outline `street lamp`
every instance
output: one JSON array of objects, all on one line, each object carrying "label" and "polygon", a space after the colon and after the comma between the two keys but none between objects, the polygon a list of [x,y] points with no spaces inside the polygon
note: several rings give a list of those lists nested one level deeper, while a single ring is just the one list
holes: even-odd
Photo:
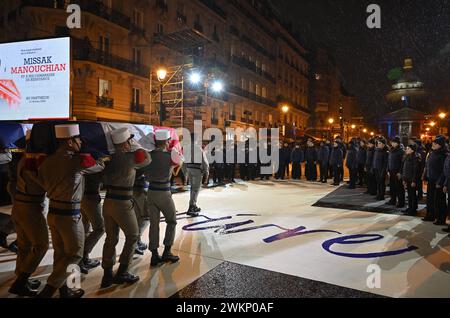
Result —
[{"label": "street lamp", "polygon": [[434,122],[430,122],[430,125],[431,127],[435,127],[436,123]]},{"label": "street lamp", "polygon": [[356,125],[354,124],[352,125],[351,126],[352,129],[356,129]]},{"label": "street lamp", "polygon": [[369,131],[365,128],[363,130],[364,135],[365,134]]},{"label": "street lamp", "polygon": [[369,134],[373,137],[375,134],[376,133],[372,132]]},{"label": "street lamp", "polygon": [[289,112],[289,106],[285,105],[283,106],[282,107],[282,112],[285,113],[285,114]]},{"label": "street lamp", "polygon": [[221,81],[217,80],[218,81],[213,82],[212,87],[213,92],[215,93],[219,93],[223,91],[224,87],[224,85]]},{"label": "street lamp", "polygon": [[439,118],[442,120],[444,120],[447,116],[447,114],[442,112],[442,113],[439,114]]},{"label": "street lamp", "polygon": [[166,118],[166,112],[163,99],[163,83],[167,76],[167,71],[165,68],[161,68],[157,70],[157,78],[160,83],[160,126],[162,126]]},{"label": "street lamp", "polygon": [[200,83],[202,77],[200,73],[196,72],[193,72],[190,76],[190,78],[189,78],[192,84],[196,85]]},{"label": "street lamp", "polygon": [[443,128],[443,121],[446,119],[447,115],[446,113],[442,112],[439,115],[440,120],[439,125],[439,134],[442,134]]}]

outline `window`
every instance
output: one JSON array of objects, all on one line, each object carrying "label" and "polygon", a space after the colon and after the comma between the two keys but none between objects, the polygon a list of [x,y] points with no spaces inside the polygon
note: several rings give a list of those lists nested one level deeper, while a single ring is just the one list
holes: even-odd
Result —
[{"label": "window", "polygon": [[162,24],[158,23],[157,26],[156,33],[161,35],[162,34],[164,33],[164,26]]},{"label": "window", "polygon": [[101,79],[99,79],[99,92],[98,96],[106,98],[110,98],[111,97],[112,83],[112,82],[107,80]]},{"label": "window", "polygon": [[142,64],[141,61],[141,49],[139,48],[133,48],[133,62],[136,64]]},{"label": "window", "polygon": [[261,96],[261,86],[258,84],[256,84],[256,94],[257,96]]},{"label": "window", "polygon": [[261,96],[264,98],[267,98],[267,88],[266,87],[262,87],[262,92]]},{"label": "window", "polygon": [[254,85],[253,81],[249,81],[249,91],[250,93],[254,93]]},{"label": "window", "polygon": [[212,107],[211,117],[213,120],[217,120],[218,118],[218,109],[214,107],[213,109]]},{"label": "window", "polygon": [[136,9],[134,11],[133,17],[133,21],[134,25],[135,25],[140,28],[143,28],[143,13],[140,11]]},{"label": "window", "polygon": [[138,105],[140,105],[141,90],[138,88],[133,88],[132,91],[132,103],[137,106]]},{"label": "window", "polygon": [[273,122],[273,114],[269,114],[269,123],[272,124]]},{"label": "window", "polygon": [[105,53],[106,54],[110,54],[110,41],[109,37],[100,35],[99,38],[99,49],[100,51]]},{"label": "window", "polygon": [[241,80],[241,89],[245,91],[246,90],[247,90],[246,80],[243,78]]}]

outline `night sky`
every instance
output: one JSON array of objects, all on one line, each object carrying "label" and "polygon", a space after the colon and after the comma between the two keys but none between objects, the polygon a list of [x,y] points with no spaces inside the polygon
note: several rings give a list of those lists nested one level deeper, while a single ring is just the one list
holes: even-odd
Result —
[{"label": "night sky", "polygon": [[[431,95],[431,101],[435,111],[439,109],[450,109],[450,1],[445,0],[302,0],[279,0],[274,1],[281,9],[296,25],[307,47],[312,47],[314,43],[322,43],[334,49],[334,54],[345,79],[344,84],[348,91],[356,96],[362,111],[373,119],[386,112],[384,97],[392,84],[388,77],[389,70],[403,66],[403,59],[408,56],[413,58],[416,73],[424,82]],[[366,24],[366,20],[369,15],[366,11],[367,6],[372,3],[380,4],[382,15],[382,29],[369,29]]]}]

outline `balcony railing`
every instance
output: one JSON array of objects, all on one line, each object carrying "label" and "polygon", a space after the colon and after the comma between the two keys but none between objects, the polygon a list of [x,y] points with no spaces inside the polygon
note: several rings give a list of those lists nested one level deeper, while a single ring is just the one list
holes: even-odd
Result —
[{"label": "balcony railing", "polygon": [[[98,0],[71,0],[70,3],[79,5],[83,12],[88,12],[125,28],[131,30],[133,25],[131,22],[131,18],[126,15],[103,4],[103,2]],[[65,10],[67,5],[66,1],[60,0],[21,0],[21,7],[29,6],[40,7],[55,9],[61,9]]]},{"label": "balcony railing", "polygon": [[87,61],[103,65],[136,75],[147,78],[149,78],[150,71],[149,67],[139,64],[127,59],[94,48],[86,41],[77,39],[73,39],[73,56],[75,60]]},{"label": "balcony railing", "polygon": [[231,93],[247,98],[262,104],[268,105],[274,107],[276,106],[276,102],[272,100],[262,97],[238,87],[230,85],[228,88],[228,92]]},{"label": "balcony railing", "polygon": [[145,105],[143,104],[139,104],[132,102],[130,106],[130,111],[133,112],[143,114],[145,113]]},{"label": "balcony railing", "polygon": [[97,96],[96,99],[97,106],[102,107],[109,108],[113,108],[114,104],[114,99],[106,97]]}]

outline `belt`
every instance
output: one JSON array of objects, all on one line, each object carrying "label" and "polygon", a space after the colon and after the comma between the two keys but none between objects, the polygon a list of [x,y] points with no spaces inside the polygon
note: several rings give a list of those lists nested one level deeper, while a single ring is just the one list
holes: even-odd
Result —
[{"label": "belt", "polygon": [[132,191],[133,189],[133,187],[127,187],[115,186],[107,185],[106,188],[108,190],[126,191]]},{"label": "belt", "polygon": [[202,165],[200,164],[188,164],[186,165],[188,169],[193,169],[202,170]]},{"label": "belt", "polygon": [[172,191],[171,190],[171,188],[169,187],[165,188],[161,188],[153,187],[150,184],[149,190],[152,191],[168,192]]},{"label": "belt", "polygon": [[40,195],[36,195],[28,194],[23,193],[17,190],[16,191],[15,197],[14,199],[20,202],[25,203],[43,203],[45,199],[45,195],[44,194]]},{"label": "belt", "polygon": [[105,197],[107,199],[122,201],[129,201],[133,199],[133,196],[131,195],[122,195],[111,193],[107,193]]},{"label": "belt", "polygon": [[76,216],[80,215],[81,211],[80,209],[59,209],[51,207],[49,209],[49,214],[57,215],[62,216]]},{"label": "belt", "polygon": [[67,211],[75,211],[80,210],[81,206],[81,202],[77,201],[62,201],[51,199],[50,200],[50,209],[60,210]]}]

